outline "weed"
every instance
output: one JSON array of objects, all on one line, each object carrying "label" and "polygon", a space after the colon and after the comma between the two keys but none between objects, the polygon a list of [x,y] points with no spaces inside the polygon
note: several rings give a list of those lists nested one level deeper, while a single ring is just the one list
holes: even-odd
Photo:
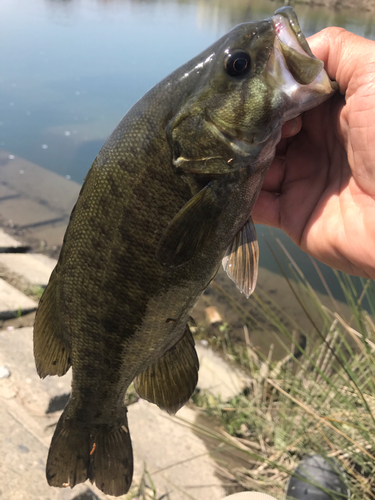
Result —
[{"label": "weed", "polygon": [[[349,317],[345,317],[321,275],[333,307],[323,304],[291,257],[283,249],[289,260],[292,275],[297,284],[284,273],[287,282],[310,323],[312,331],[304,331],[301,326],[274,303],[272,297],[257,289],[252,298],[266,321],[262,324],[258,320],[257,329],[273,328],[274,337],[289,353],[278,363],[272,362],[272,349],[267,357],[254,350],[249,340],[248,330],[255,322],[246,309],[217,285],[216,287],[244,321],[245,347],[233,348],[227,334],[230,325],[223,323],[220,339],[227,352],[239,360],[252,376],[252,382],[247,393],[226,401],[204,392],[194,395],[194,402],[208,414],[219,419],[224,429],[223,433],[201,429],[201,433],[207,432],[227,449],[231,447],[240,450],[247,463],[246,467],[227,469],[222,466],[221,471],[226,478],[241,485],[243,489],[263,491],[278,498],[285,498],[285,489],[288,479],[302,458],[309,454],[318,453],[327,458],[332,458],[342,467],[352,500],[375,500],[375,326],[371,316],[375,311],[375,287],[371,280],[361,280],[360,284],[347,275],[335,273],[350,309]],[[299,338],[307,338],[307,343],[300,343]]]}]

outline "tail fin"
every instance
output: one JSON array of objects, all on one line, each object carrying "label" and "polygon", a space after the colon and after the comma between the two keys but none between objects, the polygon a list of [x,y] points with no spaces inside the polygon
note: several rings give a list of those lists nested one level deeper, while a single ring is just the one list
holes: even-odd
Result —
[{"label": "tail fin", "polygon": [[117,427],[105,425],[96,426],[90,429],[82,422],[67,416],[66,408],[57,425],[51,444],[47,461],[46,474],[49,485],[60,487],[68,486],[72,488],[77,484],[83,482],[88,479],[106,494],[117,496],[127,493],[131,484],[133,472],[133,458],[131,441],[127,421],[125,408],[120,422],[116,422]]},{"label": "tail fin", "polygon": [[49,485],[61,487],[68,485],[73,488],[77,484],[86,481],[90,464],[90,435],[89,430],[76,420],[66,417],[68,406],[67,406],[59,420],[51,443],[47,461],[46,474]]}]

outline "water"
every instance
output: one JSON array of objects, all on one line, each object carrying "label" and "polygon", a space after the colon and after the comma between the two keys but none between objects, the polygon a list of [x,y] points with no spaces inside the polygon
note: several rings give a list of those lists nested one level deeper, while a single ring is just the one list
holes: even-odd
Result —
[{"label": "water", "polygon": [[[0,0],[0,149],[4,149],[81,183],[86,173],[106,138],[131,106],[151,87],[181,64],[198,53],[239,22],[263,18],[271,15],[283,3],[267,0],[238,0],[231,2],[224,0],[159,0],[106,0]],[[342,26],[363,36],[375,39],[375,21],[368,14],[349,11],[338,12],[298,5],[296,9],[304,33],[310,35],[328,25]],[[322,289],[320,281],[306,256],[299,252],[281,233],[276,231],[302,266],[315,287]],[[261,264],[278,272],[278,267],[261,237]],[[269,228],[260,228],[259,232],[269,236]],[[334,283],[327,270],[328,281]]]}]

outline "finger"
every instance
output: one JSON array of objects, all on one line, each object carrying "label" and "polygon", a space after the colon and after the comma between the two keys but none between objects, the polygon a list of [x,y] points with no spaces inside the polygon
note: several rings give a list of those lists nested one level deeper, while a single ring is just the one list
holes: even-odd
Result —
[{"label": "finger", "polygon": [[282,138],[286,138],[291,137],[295,135],[301,130],[302,124],[302,120],[300,116],[299,116],[289,121],[284,124],[282,128],[281,135]]},{"label": "finger", "polygon": [[279,196],[273,193],[270,193],[265,191],[261,191],[257,200],[253,208],[252,215],[253,220],[256,224],[260,224],[272,226],[276,228],[280,228],[280,219],[279,200]]},{"label": "finger", "polygon": [[289,142],[288,138],[284,138],[286,139],[281,139],[279,143],[277,144],[276,149],[276,157],[279,157],[284,158],[287,152],[289,146]]},{"label": "finger", "polygon": [[364,38],[349,32],[342,28],[334,27],[329,27],[307,39],[315,56],[323,61],[329,76],[338,82],[340,87],[340,92],[344,94],[353,75],[364,66],[375,60],[375,42]]},{"label": "finger", "polygon": [[263,183],[262,190],[272,193],[280,193],[285,174],[285,160],[280,157],[275,157],[266,175],[265,179]]}]

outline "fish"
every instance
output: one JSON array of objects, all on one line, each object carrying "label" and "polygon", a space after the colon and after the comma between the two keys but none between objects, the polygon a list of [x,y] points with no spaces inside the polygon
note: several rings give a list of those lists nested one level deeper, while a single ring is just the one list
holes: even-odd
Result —
[{"label": "fish", "polygon": [[40,301],[34,325],[34,357],[39,377],[63,375],[72,367],[72,388],[70,398],[57,424],[48,453],[46,472],[48,484],[56,487],[71,486],[89,480],[106,494],[117,496],[127,493],[131,485],[133,472],[133,453],[124,400],[127,389],[133,381],[140,397],[173,414],[188,401],[196,386],[199,364],[190,327],[191,311],[198,299],[213,279],[222,263],[228,275],[247,297],[253,292],[257,280],[259,250],[251,212],[280,139],[282,124],[329,98],[337,89],[337,84],[329,79],[322,62],[314,57],[300,28],[294,9],[284,6],[268,19],[238,25],[200,54],[169,75],[147,93],[131,108],[105,143],[88,173],[70,218],[57,264]]}]

